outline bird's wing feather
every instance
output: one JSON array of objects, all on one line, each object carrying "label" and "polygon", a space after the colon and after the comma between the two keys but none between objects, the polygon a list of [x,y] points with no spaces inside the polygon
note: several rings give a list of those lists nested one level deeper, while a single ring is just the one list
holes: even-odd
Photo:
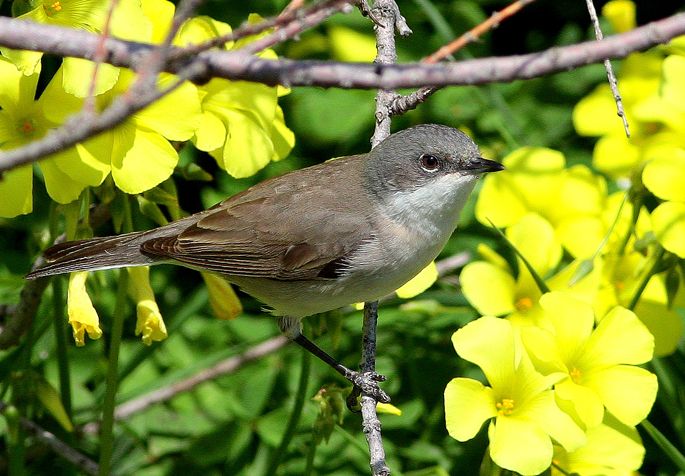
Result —
[{"label": "bird's wing feather", "polygon": [[276,179],[255,187],[225,201],[204,214],[201,218],[176,236],[155,238],[141,244],[142,253],[169,258],[191,266],[230,276],[259,277],[286,280],[324,279],[337,277],[345,268],[345,260],[370,234],[363,201],[366,197],[332,191],[328,181],[340,179],[341,167],[329,167],[337,161],[333,161],[324,169],[325,175],[316,168],[306,169],[307,173],[292,177],[283,184]]}]

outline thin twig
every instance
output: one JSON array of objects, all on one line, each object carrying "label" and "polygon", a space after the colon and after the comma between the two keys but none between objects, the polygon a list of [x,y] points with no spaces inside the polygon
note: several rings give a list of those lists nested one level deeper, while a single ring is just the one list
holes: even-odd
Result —
[{"label": "thin twig", "polygon": [[170,59],[175,60],[179,60],[192,57],[216,47],[222,47],[225,43],[236,41],[243,38],[261,33],[269,29],[274,28],[278,29],[309,15],[314,15],[323,10],[331,12],[326,17],[343,10],[353,0],[326,0],[315,4],[306,9],[288,8],[296,2],[294,1],[280,14],[276,17],[267,19],[255,24],[246,23],[229,33],[196,45],[190,45],[185,48],[176,50],[171,54]]},{"label": "thin twig", "polygon": [[[248,349],[242,354],[230,357],[185,379],[160,388],[130,400],[117,406],[114,413],[115,420],[123,420],[156,404],[168,401],[180,394],[191,391],[203,383],[234,372],[246,364],[277,351],[288,344],[290,340],[284,336],[278,336],[260,343]],[[96,433],[99,428],[99,422],[92,422],[83,427],[84,432],[90,434]]]},{"label": "thin twig", "polygon": [[[624,110],[621,96],[619,92],[617,79],[614,73],[610,59],[605,59],[603,62],[607,75],[611,91],[615,101],[617,110],[617,115],[621,118],[626,136],[629,138],[630,134],[629,125]],[[599,41],[603,40],[603,34],[600,27],[598,17],[592,0],[585,0],[597,40]]]},{"label": "thin twig", "polygon": [[[395,40],[395,28],[402,35],[410,35],[411,31],[394,0],[376,0],[369,16],[374,18],[376,38],[377,55],[374,63],[379,65],[396,63],[397,58]],[[367,440],[370,456],[370,467],[374,476],[390,476],[390,471],[385,460],[385,452],[382,441],[381,424],[376,412],[377,399],[363,392],[360,397],[362,420],[362,428]],[[375,373],[376,355],[376,333],[378,314],[378,301],[364,303],[362,359],[360,366],[362,373]],[[391,121],[389,109],[396,95],[394,91],[379,89],[376,95],[376,110],[375,114],[376,126],[371,142],[373,148],[390,135],[390,125]]]},{"label": "thin twig", "polygon": [[[512,16],[534,0],[517,0],[500,11],[494,12],[489,18],[474,27],[451,42],[445,45],[432,54],[422,60],[422,63],[429,64],[433,64],[452,55],[458,50],[475,41],[481,36],[487,32],[499,26],[501,22]],[[431,86],[425,86],[410,94],[397,97],[391,106],[390,111],[390,115],[398,115],[415,108],[433,94],[442,88]]]},{"label": "thin twig", "polygon": [[[98,464],[88,457],[62,441],[53,434],[32,421],[21,416],[19,421],[21,425],[27,432],[50,448],[57,456],[61,457],[72,464],[83,472],[90,475],[96,475],[98,472]],[[8,405],[0,400],[0,413],[5,411]]]},{"label": "thin twig", "polygon": [[349,0],[336,0],[329,2],[331,5],[323,5],[317,4],[308,10],[303,12],[295,17],[296,19],[280,27],[274,32],[260,39],[245,45],[240,50],[249,54],[255,54],[266,49],[296,36],[308,29],[321,23],[329,17],[340,12],[348,12],[352,10]]}]

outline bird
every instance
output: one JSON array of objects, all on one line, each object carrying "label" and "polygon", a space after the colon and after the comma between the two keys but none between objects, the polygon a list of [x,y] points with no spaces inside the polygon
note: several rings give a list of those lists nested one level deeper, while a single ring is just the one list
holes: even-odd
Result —
[{"label": "bird", "polygon": [[300,321],[305,317],[359,302],[373,301],[391,293],[417,274],[438,256],[457,226],[460,213],[480,175],[504,169],[500,163],[482,158],[478,146],[466,134],[452,127],[435,124],[421,124],[392,134],[367,153],[337,158],[263,181],[207,209],[155,229],[55,244],[43,253],[47,264],[28,273],[27,279],[35,279],[63,273],[171,263],[218,274],[267,306],[278,319],[283,333],[327,363],[346,378],[381,401],[389,401],[389,397],[377,386],[380,376],[362,375],[341,365],[302,334]]}]

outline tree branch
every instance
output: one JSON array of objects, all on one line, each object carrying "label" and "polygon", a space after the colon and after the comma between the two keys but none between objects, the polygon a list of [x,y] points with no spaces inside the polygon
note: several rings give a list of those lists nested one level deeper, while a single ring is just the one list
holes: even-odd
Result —
[{"label": "tree branch", "polygon": [[[210,77],[259,82],[270,85],[392,89],[402,87],[409,87],[481,84],[531,78],[613,58],[623,57],[632,52],[666,42],[672,38],[685,33],[685,13],[681,13],[619,35],[602,40],[555,48],[532,54],[503,57],[493,57],[459,62],[429,65],[416,63],[403,65],[342,63],[327,61],[266,60],[240,51],[208,51],[185,61],[172,62],[166,65],[166,71],[177,73],[183,79],[193,80]],[[0,153],[0,173],[37,160],[89,138],[120,123],[132,114],[162,96],[165,92],[149,91],[141,98],[122,97],[100,116],[79,116],[39,141],[33,142],[24,147]],[[9,19],[0,17],[0,44],[13,48],[37,50],[59,55],[94,59],[97,55],[99,36],[82,31]],[[105,42],[107,53],[106,63],[138,70],[153,45],[130,42],[108,38]]]},{"label": "tree branch", "polygon": [[[167,401],[178,395],[192,390],[203,383],[234,372],[244,365],[277,351],[291,342],[287,337],[279,335],[251,347],[241,354],[230,357],[221,361],[209,368],[204,369],[185,379],[160,388],[132,399],[117,406],[114,415],[115,420],[123,420],[156,404]],[[99,422],[91,422],[83,428],[83,432],[91,434],[98,432]]]},{"label": "tree branch", "polygon": [[[235,80],[247,80],[271,85],[336,87],[362,89],[455,85],[471,85],[527,79],[616,58],[622,58],[631,53],[665,43],[677,36],[685,34],[685,13],[680,13],[621,34],[608,37],[600,41],[590,41],[529,54],[468,60],[455,63],[386,65],[286,59],[270,60],[249,55],[241,51],[207,51],[185,61],[172,62],[165,67],[167,72],[178,73],[191,65],[203,64],[209,76]],[[0,17],[0,45],[18,49],[28,49],[63,56],[77,57],[94,60],[99,36],[82,31]],[[143,58],[153,45],[108,38],[105,44],[108,52],[106,62],[118,66],[139,69]]]}]

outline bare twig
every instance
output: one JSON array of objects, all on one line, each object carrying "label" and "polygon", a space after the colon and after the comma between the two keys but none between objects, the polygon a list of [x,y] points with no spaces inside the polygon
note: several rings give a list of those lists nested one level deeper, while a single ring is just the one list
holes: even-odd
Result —
[{"label": "bare twig", "polygon": [[[95,475],[98,473],[98,464],[94,461],[59,439],[52,433],[44,429],[34,422],[23,417],[20,417],[19,424],[32,436],[46,445],[56,454],[72,464],[86,474]],[[6,403],[0,401],[0,412],[4,412],[7,407]]]},{"label": "bare twig", "polygon": [[321,23],[329,17],[339,12],[348,12],[352,10],[349,0],[336,0],[320,4],[316,4],[307,10],[300,12],[302,14],[295,16],[294,20],[280,27],[274,32],[256,41],[249,43],[240,50],[252,55],[296,36],[305,30],[317,25]]},{"label": "bare twig", "polygon": [[[276,17],[270,18],[255,24],[245,24],[229,33],[196,45],[191,45],[185,48],[174,51],[171,56],[172,59],[179,60],[185,58],[189,58],[216,47],[220,47],[228,42],[235,41],[248,36],[256,35],[272,28],[279,29],[299,20],[312,15],[319,16],[322,11],[327,12],[323,16],[324,19],[340,11],[344,11],[348,4],[354,0],[326,0],[315,4],[305,9],[296,8],[291,6],[300,4],[299,0],[293,0],[283,12]],[[269,47],[270,45],[262,47],[262,49]]]},{"label": "bare twig", "polygon": [[[374,19],[375,26],[377,54],[375,61],[377,65],[392,64],[397,60],[395,41],[395,28],[402,35],[410,35],[411,31],[394,0],[376,0],[369,16]],[[362,428],[367,440],[370,456],[370,467],[374,476],[390,476],[390,470],[385,463],[385,452],[382,441],[381,424],[376,412],[377,399],[363,392],[360,397],[362,418]],[[364,303],[362,359],[360,367],[363,374],[375,372],[376,354],[376,333],[378,314],[378,301]],[[391,121],[389,109],[396,95],[394,91],[379,89],[376,95],[376,110],[375,114],[376,126],[371,142],[373,148],[390,135],[390,125]]]},{"label": "bare twig", "polygon": [[[517,0],[500,11],[494,12],[489,18],[422,60],[423,63],[429,64],[433,64],[450,56],[460,49],[475,41],[483,34],[499,26],[501,22],[512,16],[534,0]],[[425,86],[410,94],[403,96],[398,96],[390,107],[390,115],[398,115],[415,108],[429,97],[440,89],[439,87]]]},{"label": "bare twig", "polygon": [[[617,110],[617,115],[621,118],[626,136],[630,138],[630,130],[623,106],[622,99],[618,89],[618,84],[617,79],[614,73],[610,59],[606,59],[603,61],[611,91],[615,101]],[[600,27],[598,17],[592,0],[585,0],[597,40],[603,40],[603,34]]]},{"label": "bare twig", "polygon": [[[455,85],[471,85],[527,79],[613,58],[624,57],[630,53],[663,43],[685,33],[685,12],[603,40],[553,48],[537,53],[506,57],[485,58],[454,63],[393,65],[281,60],[267,60],[238,51],[207,51],[185,62],[168,64],[167,71],[178,73],[181,79],[220,77],[235,80],[246,80],[272,85],[341,87],[365,89]],[[57,152],[112,127],[161,96],[164,92],[154,92],[140,98],[122,97],[97,118],[81,115],[45,138],[22,147],[0,153],[0,174],[15,167],[38,160],[51,153]],[[60,55],[93,59],[99,37],[82,31],[46,25],[42,25],[0,17],[0,44],[13,48],[38,50]],[[106,62],[116,65],[135,68],[152,46],[109,38],[106,43],[109,55]]]},{"label": "bare twig", "polygon": [[[116,420],[123,420],[156,404],[167,401],[180,394],[191,391],[198,386],[203,383],[234,372],[246,364],[273,353],[287,345],[290,341],[287,337],[279,335],[258,344],[248,349],[242,354],[230,357],[185,379],[157,389],[121,404],[116,407],[114,415]],[[83,427],[83,431],[90,434],[97,433],[99,426],[99,422],[92,422]]]}]

